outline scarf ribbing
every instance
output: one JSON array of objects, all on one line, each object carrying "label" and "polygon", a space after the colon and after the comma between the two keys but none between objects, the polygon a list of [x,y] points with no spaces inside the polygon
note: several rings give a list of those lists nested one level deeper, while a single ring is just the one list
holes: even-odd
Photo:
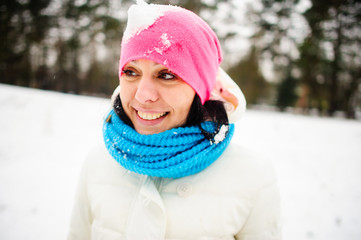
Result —
[{"label": "scarf ribbing", "polygon": [[[169,178],[178,178],[194,174],[200,172],[214,162],[223,152],[229,144],[234,132],[234,124],[222,125],[217,134],[210,141],[206,138],[198,126],[182,127],[174,128],[157,134],[145,135],[140,134],[121,120],[112,109],[104,122],[103,129],[104,142],[109,153],[121,166],[130,171],[150,176]],[[204,122],[200,125],[205,131],[213,133],[217,131],[217,124],[213,122]]]}]

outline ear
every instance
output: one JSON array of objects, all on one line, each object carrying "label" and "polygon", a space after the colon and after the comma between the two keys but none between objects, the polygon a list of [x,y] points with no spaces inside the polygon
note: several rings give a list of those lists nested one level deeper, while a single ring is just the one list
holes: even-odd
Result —
[{"label": "ear", "polygon": [[215,100],[220,100],[224,102],[228,117],[230,123],[233,123],[240,119],[245,112],[246,108],[246,100],[240,88],[222,68],[219,68],[218,72],[215,86],[211,94],[210,99]]}]

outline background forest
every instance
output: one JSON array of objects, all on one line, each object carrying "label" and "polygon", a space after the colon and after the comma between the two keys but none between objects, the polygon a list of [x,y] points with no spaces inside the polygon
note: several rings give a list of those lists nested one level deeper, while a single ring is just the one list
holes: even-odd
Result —
[{"label": "background forest", "polygon": [[[191,10],[203,17],[212,27],[220,38],[224,53],[223,67],[243,90],[249,106],[273,106],[282,111],[291,109],[304,113],[334,116],[341,114],[348,118],[357,118],[361,107],[361,0],[224,0],[169,0],[167,1],[146,1],[150,3],[175,4]],[[134,1],[130,0],[0,0],[0,82],[10,84],[79,94],[109,96],[118,82],[118,61],[122,35],[126,22],[126,11]]]}]

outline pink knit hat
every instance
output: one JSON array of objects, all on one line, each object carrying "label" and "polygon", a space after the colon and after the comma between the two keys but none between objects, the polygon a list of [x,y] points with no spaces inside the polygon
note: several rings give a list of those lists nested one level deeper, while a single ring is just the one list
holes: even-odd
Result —
[{"label": "pink knit hat", "polygon": [[121,53],[119,69],[119,77],[122,73],[123,67],[129,62],[138,59],[148,59],[163,65],[167,67],[170,71],[176,74],[191,86],[196,92],[201,100],[202,104],[209,99],[215,84],[218,68],[222,60],[222,56],[220,44],[215,34],[205,21],[189,10],[174,6],[149,4],[138,0],[136,5],[132,5],[128,11],[128,20],[127,27],[122,40]]}]

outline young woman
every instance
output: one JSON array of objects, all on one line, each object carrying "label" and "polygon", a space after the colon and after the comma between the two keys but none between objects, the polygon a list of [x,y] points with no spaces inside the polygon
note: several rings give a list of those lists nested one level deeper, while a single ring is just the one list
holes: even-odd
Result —
[{"label": "young woman", "polygon": [[129,9],[127,28],[123,37],[119,69],[120,87],[115,91],[112,101],[113,107],[104,121],[103,133],[105,144],[93,150],[85,162],[81,176],[68,239],[129,239],[133,240],[142,239],[280,239],[279,206],[279,196],[273,169],[269,163],[232,142],[235,125],[229,122],[243,112],[245,104],[242,93],[225,73],[219,68],[222,58],[219,41],[209,26],[195,14],[185,9],[173,6],[151,5],[140,1]]}]

